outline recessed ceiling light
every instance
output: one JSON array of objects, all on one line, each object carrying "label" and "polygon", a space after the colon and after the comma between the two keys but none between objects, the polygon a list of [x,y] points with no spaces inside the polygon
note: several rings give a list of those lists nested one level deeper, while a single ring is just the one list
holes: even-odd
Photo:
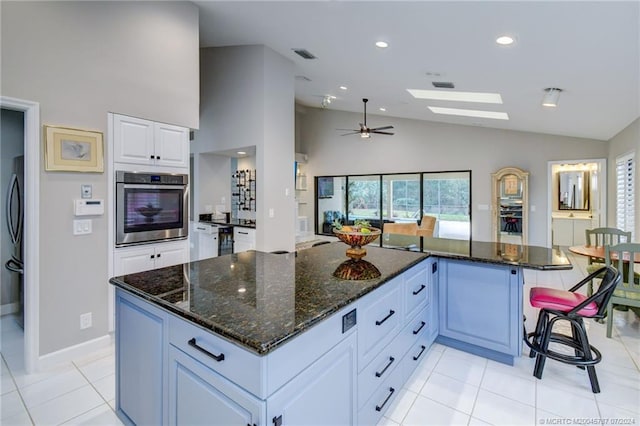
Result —
[{"label": "recessed ceiling light", "polygon": [[374,44],[378,47],[381,48],[386,48],[388,47],[388,43],[384,41],[378,41]]},{"label": "recessed ceiling light", "polygon": [[244,151],[237,151],[237,154],[240,155],[246,155],[246,152]]},{"label": "recessed ceiling light", "polygon": [[487,103],[498,104],[502,104],[502,99],[500,94],[496,93],[468,92],[429,90],[415,89],[406,89],[414,98],[423,99],[469,102]]},{"label": "recessed ceiling light", "polygon": [[509,120],[508,114],[503,112],[486,111],[478,110],[470,110],[464,109],[450,108],[434,107],[430,106],[428,107],[433,113],[440,114],[462,116],[496,119],[505,120]]},{"label": "recessed ceiling light", "polygon": [[515,41],[513,37],[505,35],[501,36],[496,39],[496,43],[500,44],[501,45],[511,45]]},{"label": "recessed ceiling light", "polygon": [[379,110],[385,112],[386,110],[386,108],[382,107],[380,107]]},{"label": "recessed ceiling light", "polygon": [[339,88],[342,90],[346,90],[349,89],[345,86],[340,86]]}]

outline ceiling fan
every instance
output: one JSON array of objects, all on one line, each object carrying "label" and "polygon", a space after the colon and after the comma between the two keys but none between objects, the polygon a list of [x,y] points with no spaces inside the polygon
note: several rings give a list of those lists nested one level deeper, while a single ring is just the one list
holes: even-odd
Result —
[{"label": "ceiling fan", "polygon": [[382,131],[384,130],[393,129],[393,126],[386,126],[382,127],[372,128],[367,127],[366,114],[366,105],[369,99],[363,98],[364,108],[364,122],[359,124],[361,128],[357,130],[349,129],[336,129],[338,130],[349,131],[351,132],[342,135],[342,136],[354,134],[359,134],[363,138],[369,138],[372,133],[378,134],[391,135],[395,134],[391,132]]}]

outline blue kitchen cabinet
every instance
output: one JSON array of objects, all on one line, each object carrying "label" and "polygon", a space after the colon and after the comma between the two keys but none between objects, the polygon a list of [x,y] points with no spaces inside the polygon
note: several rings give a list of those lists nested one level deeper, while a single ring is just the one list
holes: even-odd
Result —
[{"label": "blue kitchen cabinet", "polygon": [[264,403],[258,399],[229,381],[212,369],[187,355],[182,351],[171,345],[169,349],[169,388],[168,399],[169,416],[168,425],[258,425],[263,424],[264,415],[263,413]]},{"label": "blue kitchen cabinet", "polygon": [[495,360],[512,365],[514,358],[520,356],[522,343],[522,306],[523,276],[521,268],[514,266],[452,260],[448,259],[439,259],[439,334],[437,341],[443,344]]}]

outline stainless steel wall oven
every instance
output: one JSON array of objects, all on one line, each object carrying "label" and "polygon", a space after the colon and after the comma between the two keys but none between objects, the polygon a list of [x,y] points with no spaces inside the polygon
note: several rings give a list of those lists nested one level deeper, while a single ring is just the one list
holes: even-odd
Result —
[{"label": "stainless steel wall oven", "polygon": [[189,225],[188,216],[188,198],[189,194],[188,175],[116,171],[116,247],[176,239],[183,239],[187,237]]}]

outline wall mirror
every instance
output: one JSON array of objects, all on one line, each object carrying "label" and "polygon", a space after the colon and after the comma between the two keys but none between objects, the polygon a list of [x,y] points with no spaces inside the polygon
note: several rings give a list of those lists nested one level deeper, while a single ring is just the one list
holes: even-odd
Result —
[{"label": "wall mirror", "polygon": [[562,171],[558,173],[559,190],[558,193],[558,200],[559,210],[589,210],[589,171]]}]

